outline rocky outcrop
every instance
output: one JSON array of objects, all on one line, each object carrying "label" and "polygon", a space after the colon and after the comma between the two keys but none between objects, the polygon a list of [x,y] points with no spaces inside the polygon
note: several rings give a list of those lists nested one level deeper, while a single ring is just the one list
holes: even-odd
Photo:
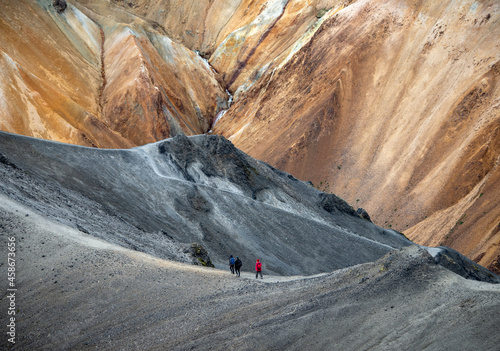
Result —
[{"label": "rocky outcrop", "polygon": [[210,267],[214,268],[214,265],[212,263],[207,251],[199,244],[195,243],[194,243],[189,246],[190,247],[184,251],[192,256],[194,265],[200,265],[206,267]]},{"label": "rocky outcrop", "polygon": [[445,247],[440,247],[438,248],[428,248],[429,252],[434,258],[437,263],[455,273],[467,279],[482,281],[496,284],[500,283],[500,277],[469,259],[465,257],[455,250]]},{"label": "rocky outcrop", "polygon": [[59,13],[60,13],[64,12],[67,6],[67,4],[65,0],[53,0],[52,3],[52,4],[57,11]]},{"label": "rocky outcrop", "polygon": [[367,211],[362,208],[358,208],[356,211],[361,217],[371,222],[371,219]]}]

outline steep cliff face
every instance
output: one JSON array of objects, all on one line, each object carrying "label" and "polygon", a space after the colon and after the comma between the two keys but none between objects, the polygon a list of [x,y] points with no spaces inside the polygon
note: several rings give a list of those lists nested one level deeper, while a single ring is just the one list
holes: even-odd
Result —
[{"label": "steep cliff face", "polygon": [[[1,62],[0,93],[0,130],[71,143],[108,148],[128,148],[179,134],[195,135],[209,131],[226,136],[244,151],[323,189],[338,194],[356,206],[365,208],[377,224],[402,231],[417,243],[451,246],[486,266],[498,264],[500,252],[500,170],[500,5],[498,1],[364,0],[212,0],[189,1],[131,0],[71,0],[63,11],[53,7],[51,1],[3,2],[0,20],[0,58]],[[234,95],[234,104],[229,108],[227,91]],[[228,109],[214,127],[218,112]]]},{"label": "steep cliff face", "polygon": [[309,42],[279,68],[268,73],[226,113],[213,131],[227,136],[239,147],[253,155],[293,174],[299,178],[311,180],[317,185],[367,209],[375,221],[402,231],[418,242],[451,245],[488,266],[500,253],[498,178],[499,174],[500,90],[499,82],[500,34],[498,2],[448,1],[444,2],[422,1],[415,3],[397,1],[359,1],[337,13],[327,13],[323,23]]}]

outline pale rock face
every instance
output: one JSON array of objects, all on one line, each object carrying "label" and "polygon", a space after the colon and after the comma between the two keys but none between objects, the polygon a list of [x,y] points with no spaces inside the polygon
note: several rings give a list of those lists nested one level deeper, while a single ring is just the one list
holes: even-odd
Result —
[{"label": "pale rock face", "polygon": [[250,0],[178,1],[140,0],[132,2],[124,1],[113,1],[106,5],[100,0],[80,0],[79,2],[99,13],[107,13],[123,21],[130,21],[130,13],[148,18],[163,26],[167,35],[174,41],[200,53],[203,57],[210,57],[210,63],[219,72],[224,83],[231,92],[245,91],[269,68],[279,64],[286,57],[285,53],[291,49],[303,35],[321,21],[318,17],[328,11],[335,12],[346,6],[350,1],[328,0],[319,1],[315,0],[284,0],[258,1]]},{"label": "pale rock face", "polygon": [[[327,1],[322,3],[315,1],[275,1],[253,3],[241,14],[235,14],[228,26],[245,23],[245,24],[227,35],[224,40],[217,48],[210,60],[215,69],[222,73],[222,78],[230,90],[238,96],[246,91],[265,73],[271,71],[284,62],[296,48],[301,46],[319,26],[323,20],[319,19],[319,14],[334,13],[343,8],[345,3],[338,1]],[[244,16],[248,19],[248,11],[255,15],[249,23],[244,22],[238,15]]]},{"label": "pale rock face", "polygon": [[[239,24],[227,27],[230,20],[239,9],[248,7],[254,1],[244,0],[188,0],[184,1],[174,0],[144,0],[130,1],[114,0],[110,1],[94,0],[78,0],[79,3],[97,13],[106,15],[124,22],[130,21],[134,15],[152,21],[165,30],[165,34],[174,41],[194,50],[200,51],[203,55],[212,53],[226,35],[238,28]],[[263,0],[257,1],[262,5]]]}]

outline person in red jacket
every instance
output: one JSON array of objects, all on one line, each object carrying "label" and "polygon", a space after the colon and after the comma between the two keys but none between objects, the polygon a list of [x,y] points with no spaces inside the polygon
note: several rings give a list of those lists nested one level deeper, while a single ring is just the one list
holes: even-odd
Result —
[{"label": "person in red jacket", "polygon": [[256,271],[256,278],[257,280],[259,273],[261,277],[261,279],[263,279],[262,272],[262,265],[259,259],[257,259],[255,267]]}]

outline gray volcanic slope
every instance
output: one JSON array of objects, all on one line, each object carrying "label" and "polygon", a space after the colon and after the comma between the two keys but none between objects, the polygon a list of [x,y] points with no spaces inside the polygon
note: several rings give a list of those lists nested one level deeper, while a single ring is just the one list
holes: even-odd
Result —
[{"label": "gray volcanic slope", "polygon": [[412,243],[395,231],[383,229],[360,217],[353,208],[335,195],[322,193],[311,186],[248,156],[234,147],[228,140],[218,136],[177,137],[152,144],[128,150],[102,150],[52,142],[1,132],[0,136],[1,172],[0,191],[28,205],[47,217],[110,242],[165,258],[187,261],[182,248],[192,242],[200,243],[208,252],[216,267],[225,268],[229,254],[239,255],[247,264],[258,258],[262,259],[268,272],[284,275],[326,272],[347,266],[376,260],[394,248],[401,248]]},{"label": "gray volcanic slope", "polygon": [[[1,287],[0,322],[3,328],[0,349],[35,350],[381,350],[499,350],[500,283],[500,278],[448,248],[419,248],[394,231],[385,230],[358,216],[350,206],[335,196],[324,193],[236,150],[229,141],[216,136],[180,137],[130,150],[97,150],[34,139],[0,132],[0,244],[5,259],[9,242],[15,242],[15,345],[7,340],[8,309],[13,302],[7,289],[8,266],[4,258],[0,262]],[[184,263],[193,260],[184,250],[194,240],[206,247],[219,270]],[[229,252],[243,257],[243,274],[239,279],[227,272],[226,261]],[[264,261],[264,279],[257,281],[250,271],[256,256]]]},{"label": "gray volcanic slope", "polygon": [[[362,264],[311,277],[274,277],[265,275],[263,280],[257,280],[248,272],[239,279],[224,271],[169,261],[111,244],[50,220],[2,195],[0,199],[0,219],[2,226],[1,247],[6,247],[6,237],[15,236],[17,244],[17,279],[16,350],[332,350],[436,350],[497,351],[500,340],[498,329],[500,310],[500,285],[465,279],[437,264],[427,252],[414,245],[390,253],[376,262]],[[1,334],[0,349],[9,349],[7,337]],[[7,311],[8,301],[3,294],[0,304],[1,311]],[[2,326],[7,324],[5,312],[0,317]],[[1,276],[6,277],[5,264],[0,270]]]}]

